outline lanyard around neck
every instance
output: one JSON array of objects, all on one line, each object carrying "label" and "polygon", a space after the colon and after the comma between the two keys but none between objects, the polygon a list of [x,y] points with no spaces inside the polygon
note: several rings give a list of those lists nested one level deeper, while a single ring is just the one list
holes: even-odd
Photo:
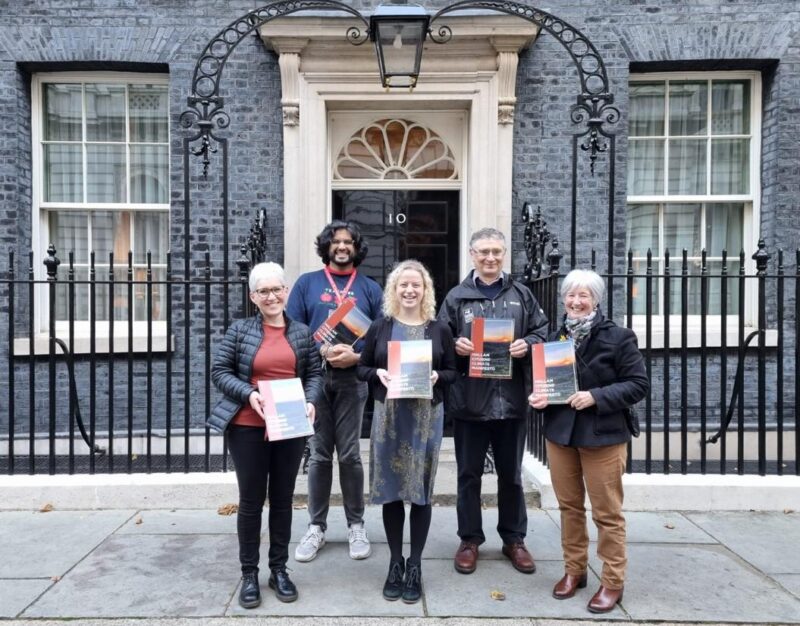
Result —
[{"label": "lanyard around neck", "polygon": [[338,289],[333,279],[329,269],[326,265],[324,272],[329,283],[335,295],[337,305],[341,305],[349,291],[357,275],[357,270],[354,269],[342,291]]}]

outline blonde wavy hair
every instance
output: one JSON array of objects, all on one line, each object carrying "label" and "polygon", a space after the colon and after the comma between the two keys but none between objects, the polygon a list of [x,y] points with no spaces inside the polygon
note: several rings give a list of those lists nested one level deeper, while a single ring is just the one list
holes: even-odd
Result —
[{"label": "blonde wavy hair", "polygon": [[403,271],[410,270],[416,271],[422,276],[423,284],[423,294],[421,304],[421,313],[424,320],[432,320],[436,318],[435,305],[435,292],[431,275],[425,266],[417,260],[409,259],[397,264],[388,277],[384,288],[383,312],[388,317],[396,317],[400,311],[400,301],[397,295],[397,285]]}]

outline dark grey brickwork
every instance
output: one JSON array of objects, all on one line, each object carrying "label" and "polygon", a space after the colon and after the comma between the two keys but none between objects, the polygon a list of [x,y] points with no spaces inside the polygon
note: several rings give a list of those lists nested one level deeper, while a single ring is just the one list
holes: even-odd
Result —
[{"label": "dark grey brickwork", "polygon": [[[622,118],[611,130],[616,133],[616,185],[614,193],[614,269],[624,271],[627,87],[630,65],[652,70],[763,67],[761,234],[770,248],[793,250],[800,241],[800,220],[796,219],[800,194],[800,159],[796,142],[800,129],[800,0],[549,0],[540,6],[582,30],[602,53]],[[107,0],[84,3],[62,0],[0,1],[0,271],[7,271],[9,250],[16,252],[18,273],[26,268],[31,222],[30,71],[88,68],[137,69],[146,64],[169,70],[171,130],[171,236],[174,266],[181,272],[184,228],[183,137],[178,118],[186,105],[195,58],[215,32],[259,3],[241,1]],[[267,208],[272,256],[282,261],[282,137],[279,72],[276,60],[253,35],[241,44],[226,67],[222,83],[231,125],[222,135],[229,137],[229,248],[222,250],[221,151],[217,153],[208,182],[201,179],[198,160],[190,159],[192,269],[197,276],[208,252],[217,277],[226,258],[233,274],[240,240],[246,234],[257,209]],[[550,36],[544,33],[520,59],[514,147],[513,268],[519,273],[524,263],[519,209],[525,200],[540,205],[568,260],[572,123],[568,114],[578,92],[577,76],[567,52]],[[593,247],[601,270],[606,267],[608,230],[609,155],[600,155],[594,177],[589,176],[587,155],[579,151],[578,234],[576,252],[579,266],[587,266]],[[189,353],[192,427],[202,425],[205,401],[204,356],[222,332],[222,311],[215,306],[210,347],[198,332],[191,335]],[[0,433],[7,431],[7,298],[0,296]],[[183,291],[175,290],[175,338],[179,356],[172,371],[175,398],[183,397],[185,341],[181,328]],[[37,406],[33,413],[40,428],[46,424],[47,369],[44,360],[37,367]],[[27,430],[27,387],[18,385],[15,401],[26,423],[16,425],[19,432]],[[204,309],[201,290],[191,293],[191,318],[199,318]],[[143,395],[136,389],[134,423],[143,426]],[[369,12],[378,2],[355,0],[352,5]],[[83,387],[89,367],[84,358],[77,369]],[[126,404],[127,388],[120,387],[115,401],[120,408]],[[137,359],[134,366],[139,386],[144,360]],[[117,364],[116,381],[125,380],[125,364]],[[65,397],[64,376],[59,372],[58,397]],[[155,401],[163,424],[163,397],[156,393]],[[788,294],[787,315],[791,318],[794,293]],[[425,4],[430,10],[448,4],[439,0]],[[98,387],[102,388],[107,372],[98,370]],[[17,361],[23,382],[28,363]],[[696,413],[694,390],[687,399]],[[794,254],[788,254],[787,265],[794,268]],[[98,401],[98,416],[104,409],[103,400]]]}]

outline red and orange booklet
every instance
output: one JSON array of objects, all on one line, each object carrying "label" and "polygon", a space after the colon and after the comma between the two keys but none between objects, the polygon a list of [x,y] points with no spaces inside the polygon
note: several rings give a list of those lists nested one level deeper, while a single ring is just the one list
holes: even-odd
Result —
[{"label": "red and orange booklet", "polygon": [[533,344],[532,349],[532,359],[533,393],[539,395],[545,395],[550,404],[565,404],[568,397],[576,393],[578,389],[575,365],[576,357],[572,338],[562,341]]},{"label": "red and orange booklet", "polygon": [[514,339],[514,319],[490,319],[478,317],[473,320],[471,332],[471,341],[473,345],[473,351],[470,355],[469,366],[469,376],[477,378],[497,378],[510,379],[512,375],[512,364],[510,350],[510,346]]},{"label": "red and orange booklet", "polygon": [[300,377],[290,379],[266,380],[259,381],[258,386],[262,399],[262,404],[266,425],[265,439],[275,441],[313,435],[313,430],[306,413],[306,400]]},{"label": "red and orange booklet", "polygon": [[352,345],[359,339],[365,335],[372,321],[355,305],[354,300],[346,299],[331,314],[314,333],[314,340],[334,345],[342,343]]},{"label": "red and orange booklet", "polygon": [[387,391],[387,399],[412,398],[419,398],[432,399],[431,369],[432,365],[432,340],[413,340],[409,341],[388,341],[388,363],[387,370],[390,376],[390,381]]}]

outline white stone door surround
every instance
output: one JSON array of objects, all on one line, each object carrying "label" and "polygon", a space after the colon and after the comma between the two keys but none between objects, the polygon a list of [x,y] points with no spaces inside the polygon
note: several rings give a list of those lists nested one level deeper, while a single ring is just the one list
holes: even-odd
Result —
[{"label": "white stone door surround", "polygon": [[426,43],[419,82],[414,91],[400,90],[385,91],[380,85],[374,49],[369,42],[357,48],[347,42],[345,36],[348,26],[359,25],[351,19],[335,17],[289,17],[273,20],[260,28],[260,34],[266,45],[278,54],[281,73],[284,134],[284,264],[290,280],[320,265],[314,250],[313,238],[331,218],[332,149],[328,125],[330,111],[347,111],[458,110],[466,112],[465,144],[462,178],[462,212],[460,240],[462,275],[470,267],[467,246],[470,233],[481,227],[494,226],[510,237],[513,157],[512,151],[516,77],[519,51],[531,43],[539,31],[534,24],[518,18],[494,14],[446,18],[454,37],[446,44]]}]

